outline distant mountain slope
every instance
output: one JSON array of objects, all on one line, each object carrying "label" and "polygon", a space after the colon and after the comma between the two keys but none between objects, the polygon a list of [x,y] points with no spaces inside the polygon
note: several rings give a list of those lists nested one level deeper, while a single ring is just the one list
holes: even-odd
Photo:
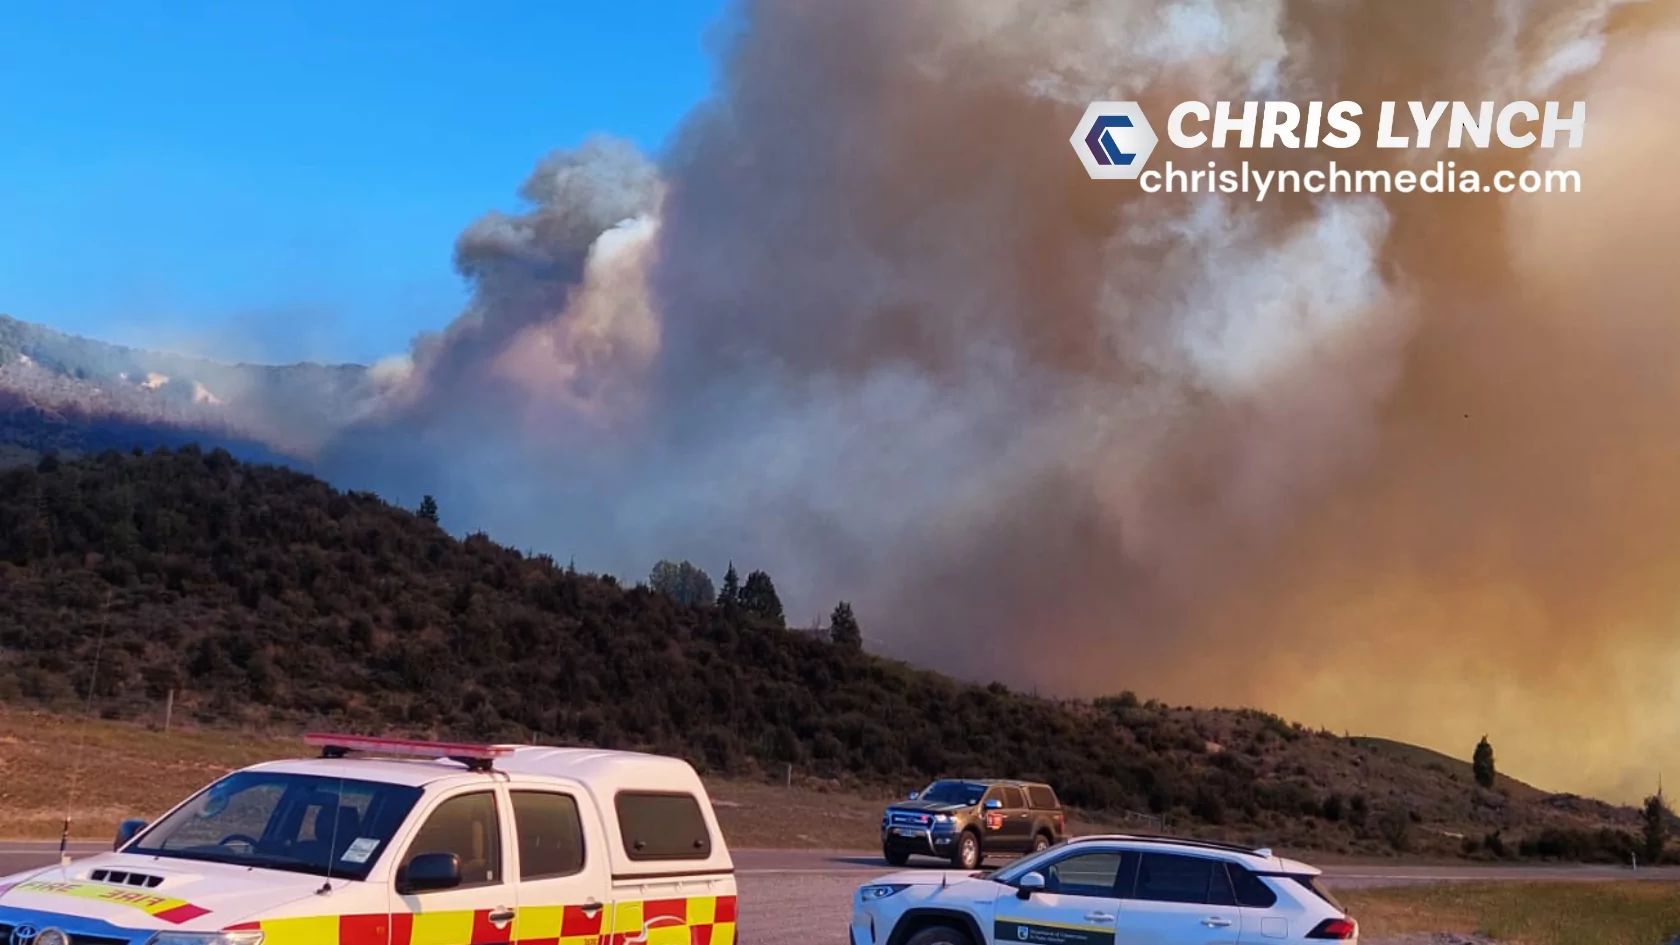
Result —
[{"label": "distant mountain slope", "polygon": [[136,449],[147,451],[161,447],[174,448],[206,443],[223,448],[239,459],[262,463],[278,463],[305,470],[310,467],[306,460],[272,451],[266,444],[244,438],[224,428],[204,428],[178,424],[162,420],[142,421],[118,414],[94,412],[76,405],[53,407],[40,405],[0,386],[0,468],[34,464],[50,452],[68,460],[112,450],[125,451]]},{"label": "distant mountain slope", "polygon": [[1168,707],[1124,695],[1092,702],[1054,701],[957,681],[840,646],[733,607],[680,605],[666,596],[521,555],[482,536],[456,541],[432,523],[366,494],[343,493],[294,470],[242,464],[225,453],[188,449],[137,457],[124,453],[0,472],[0,701],[67,709],[83,705],[98,652],[97,704],[113,717],[152,715],[172,690],[177,709],[220,724],[321,721],[369,730],[523,740],[531,737],[672,752],[716,773],[780,775],[784,763],[817,777],[906,788],[940,774],[1046,777],[1075,806],[1164,816],[1177,828],[1335,851],[1489,850],[1483,839],[1502,831],[1494,850],[1615,858],[1632,848],[1638,813],[1605,805],[1577,808],[1512,781],[1485,792],[1461,770],[1383,742],[1312,732],[1262,712]]},{"label": "distant mountain slope", "polygon": [[372,394],[369,371],[365,366],[304,364],[277,366],[222,363],[180,355],[129,348],[68,334],[0,314],[0,389],[31,405],[84,418],[109,418],[197,431],[213,443],[224,438],[262,440],[281,454],[305,453],[339,428]]}]

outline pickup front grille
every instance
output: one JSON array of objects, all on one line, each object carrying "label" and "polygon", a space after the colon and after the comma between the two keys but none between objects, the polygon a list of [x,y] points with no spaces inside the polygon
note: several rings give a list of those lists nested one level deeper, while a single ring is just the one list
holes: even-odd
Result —
[{"label": "pickup front grille", "polygon": [[932,825],[934,819],[931,815],[902,812],[893,812],[890,816],[889,824],[896,826],[928,827]]}]

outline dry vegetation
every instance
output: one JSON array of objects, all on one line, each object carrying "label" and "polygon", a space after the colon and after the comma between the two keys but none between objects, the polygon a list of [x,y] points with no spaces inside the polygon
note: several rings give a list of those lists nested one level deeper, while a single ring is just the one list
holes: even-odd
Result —
[{"label": "dry vegetation", "polygon": [[[49,714],[0,708],[0,839],[46,839],[58,837],[67,802],[71,805],[76,840],[105,840],[126,817],[152,818],[230,769],[264,761],[310,754],[294,734],[235,732],[202,729],[170,731],[125,722],[72,720]],[[787,848],[833,850],[869,850],[878,843],[877,825],[889,792],[846,792],[821,783],[802,782],[792,786],[708,777],[707,784],[729,843],[738,848]],[[1074,821],[1073,830],[1112,830],[1109,824]]]},{"label": "dry vegetation", "polygon": [[1412,933],[1449,932],[1473,933],[1508,945],[1662,945],[1680,936],[1680,883],[1631,882],[1471,883],[1345,891],[1336,895],[1359,921],[1362,940],[1380,940]]}]

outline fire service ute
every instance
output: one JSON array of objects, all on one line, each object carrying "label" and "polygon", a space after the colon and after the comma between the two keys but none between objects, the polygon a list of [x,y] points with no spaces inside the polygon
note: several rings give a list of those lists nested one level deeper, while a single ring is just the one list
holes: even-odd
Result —
[{"label": "fire service ute", "polygon": [[111,853],[0,879],[0,945],[676,945],[734,945],[737,913],[734,868],[707,792],[692,766],[674,757],[590,749],[467,745],[309,734],[319,757],[254,765],[222,777],[153,822],[126,821]]}]

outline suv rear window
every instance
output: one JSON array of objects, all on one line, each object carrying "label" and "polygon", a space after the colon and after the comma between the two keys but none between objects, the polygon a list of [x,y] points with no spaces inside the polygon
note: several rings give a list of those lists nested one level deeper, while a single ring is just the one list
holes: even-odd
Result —
[{"label": "suv rear window", "polygon": [[1316,881],[1316,877],[1310,875],[1290,874],[1288,878],[1307,889],[1319,898],[1327,903],[1338,911],[1345,914],[1346,910],[1322,885]]},{"label": "suv rear window", "polygon": [[1251,908],[1270,908],[1276,904],[1277,897],[1274,891],[1256,874],[1240,864],[1227,861],[1225,865],[1239,906]]},{"label": "suv rear window", "polygon": [[1027,787],[1026,791],[1029,804],[1033,809],[1044,810],[1051,810],[1059,808],[1059,801],[1051,788],[1046,785],[1033,785]]},{"label": "suv rear window", "polygon": [[693,795],[683,793],[621,792],[614,798],[621,836],[627,856],[632,860],[707,859],[711,853],[711,838],[698,801]]}]

